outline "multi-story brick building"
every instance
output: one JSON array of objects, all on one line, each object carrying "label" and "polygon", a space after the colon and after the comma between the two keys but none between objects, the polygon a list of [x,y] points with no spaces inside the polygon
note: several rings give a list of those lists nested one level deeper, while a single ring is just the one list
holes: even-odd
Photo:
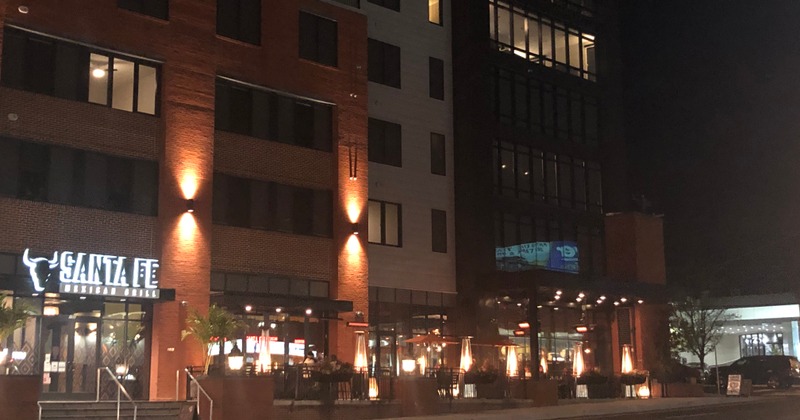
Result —
[{"label": "multi-story brick building", "polygon": [[308,349],[352,359],[355,335],[344,324],[360,312],[366,316],[368,301],[366,234],[367,185],[367,29],[365,16],[334,3],[315,1],[241,1],[199,2],[187,0],[67,2],[2,0],[0,6],[1,65],[0,121],[0,286],[40,314],[8,341],[22,358],[14,363],[24,371],[43,374],[45,397],[93,395],[96,367],[126,365],[137,398],[174,398],[176,370],[199,362],[199,345],[180,338],[187,313],[217,302],[247,318],[252,333],[269,323],[282,343],[274,362],[299,361]]}]

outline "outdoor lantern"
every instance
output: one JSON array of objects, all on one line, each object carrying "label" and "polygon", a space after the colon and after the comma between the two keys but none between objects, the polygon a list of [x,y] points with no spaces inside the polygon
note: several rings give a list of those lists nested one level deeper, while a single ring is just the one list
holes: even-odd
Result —
[{"label": "outdoor lantern", "polygon": [[413,373],[416,369],[416,361],[413,359],[403,359],[401,363],[402,365],[402,370],[404,373],[409,375]]},{"label": "outdoor lantern", "polygon": [[516,352],[516,346],[506,346],[506,372],[508,377],[514,377],[518,376],[518,364]]},{"label": "outdoor lantern", "polygon": [[425,355],[424,354],[419,357],[417,361],[419,365],[420,373],[421,375],[425,375],[425,373],[427,366],[427,360]]},{"label": "outdoor lantern", "polygon": [[118,377],[122,377],[126,375],[128,371],[128,367],[127,364],[121,363],[115,365],[115,372]]},{"label": "outdoor lantern", "polygon": [[367,370],[368,365],[367,350],[365,333],[362,331],[356,333],[356,346],[355,357],[353,365],[354,370],[358,372]]},{"label": "outdoor lantern", "polygon": [[621,372],[624,374],[633,372],[633,365],[631,351],[631,346],[628,344],[624,344],[622,348],[622,353]]},{"label": "outdoor lantern", "polygon": [[582,375],[585,369],[583,352],[582,349],[582,343],[579,342],[575,344],[573,353],[573,376],[578,377]]},{"label": "outdoor lantern", "polygon": [[460,366],[461,371],[465,372],[469,371],[473,363],[473,360],[471,346],[471,341],[470,337],[464,337],[462,341],[461,355],[460,362]]},{"label": "outdoor lantern", "polygon": [[237,343],[234,340],[234,344],[232,349],[228,356],[228,365],[230,369],[236,371],[242,369],[244,363],[244,359],[243,354],[238,347]]}]

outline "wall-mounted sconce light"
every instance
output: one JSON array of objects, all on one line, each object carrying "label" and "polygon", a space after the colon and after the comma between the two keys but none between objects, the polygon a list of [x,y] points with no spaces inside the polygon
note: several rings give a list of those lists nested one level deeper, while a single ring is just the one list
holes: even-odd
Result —
[{"label": "wall-mounted sconce light", "polygon": [[357,180],[357,172],[358,150],[353,144],[348,147],[349,161],[349,180]]},{"label": "wall-mounted sconce light", "polygon": [[195,210],[195,204],[194,199],[187,199],[186,202],[186,212],[191,213],[193,213]]},{"label": "wall-mounted sconce light", "polygon": [[351,224],[352,234],[354,235],[358,235],[359,233],[359,228],[358,223],[353,223]]}]

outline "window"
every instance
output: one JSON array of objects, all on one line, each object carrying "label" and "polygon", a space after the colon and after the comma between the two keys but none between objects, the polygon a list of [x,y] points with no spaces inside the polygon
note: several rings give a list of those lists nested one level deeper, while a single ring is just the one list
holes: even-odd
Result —
[{"label": "window", "polygon": [[287,295],[309,297],[318,297],[325,298],[329,297],[329,283],[324,281],[282,276],[271,274],[245,274],[220,272],[212,271],[211,276],[211,290],[216,291],[226,291],[243,293],[279,295]]},{"label": "window", "polygon": [[433,209],[431,211],[432,241],[432,252],[447,253],[447,230],[446,211]]},{"label": "window", "polygon": [[495,191],[500,195],[547,203],[556,206],[595,213],[602,213],[602,192],[601,173],[599,164],[568,156],[542,152],[525,145],[495,140],[493,157],[494,161],[494,178]]},{"label": "window", "polygon": [[444,64],[442,60],[431,57],[429,57],[429,94],[431,98],[443,100],[444,98]]},{"label": "window", "polygon": [[332,146],[332,106],[317,102],[297,98],[233,82],[226,79],[217,79],[215,103],[215,129],[329,152]]},{"label": "window", "polygon": [[164,20],[168,20],[168,0],[117,0],[118,7],[128,10]]},{"label": "window", "polygon": [[75,149],[41,144],[0,137],[0,195],[21,199],[94,208],[153,216],[157,214],[158,163],[112,156]]},{"label": "window", "polygon": [[94,103],[126,111],[154,115],[158,113],[159,67],[154,63],[97,50],[12,28],[6,27],[4,35],[2,69],[2,85],[9,87],[66,99]]},{"label": "window", "polygon": [[373,200],[369,200],[368,209],[369,224],[368,241],[371,243],[394,246],[398,247],[402,246],[401,204]]},{"label": "window", "polygon": [[400,167],[402,166],[402,154],[401,125],[373,118],[369,118],[368,123],[368,139],[369,161],[379,163]]},{"label": "window", "polygon": [[595,38],[593,34],[586,33],[558,22],[542,17],[504,1],[490,0],[489,24],[490,39],[494,41],[499,51],[510,53],[534,63],[559,70],[592,81],[596,80],[595,47]]},{"label": "window", "polygon": [[369,3],[373,4],[399,12],[400,10],[400,0],[368,0]]},{"label": "window", "polygon": [[446,151],[445,136],[437,133],[431,133],[430,136],[431,143],[430,147],[431,155],[431,173],[438,175],[446,175]]},{"label": "window", "polygon": [[223,36],[256,45],[260,45],[261,37],[261,0],[217,0],[217,34]]},{"label": "window", "polygon": [[299,23],[299,54],[300,58],[306,59],[330,66],[337,66],[337,22],[305,12],[301,11]]},{"label": "window", "polygon": [[429,22],[434,24],[443,25],[443,0],[428,0],[428,7],[429,5],[428,14]]},{"label": "window", "polygon": [[396,46],[372,39],[368,39],[368,77],[369,81],[378,83],[397,88],[401,88],[400,63],[400,48]]},{"label": "window", "polygon": [[594,97],[581,93],[564,89],[542,81],[503,69],[497,68],[492,70],[490,89],[491,106],[494,111],[495,118],[502,123],[515,126],[534,133],[542,133],[555,139],[584,144],[595,148],[598,144],[598,130],[597,101]]},{"label": "window", "polygon": [[330,191],[303,188],[265,181],[254,180],[215,173],[213,183],[212,222],[217,224],[256,229],[269,230],[304,235],[327,237],[332,236],[332,196]]}]

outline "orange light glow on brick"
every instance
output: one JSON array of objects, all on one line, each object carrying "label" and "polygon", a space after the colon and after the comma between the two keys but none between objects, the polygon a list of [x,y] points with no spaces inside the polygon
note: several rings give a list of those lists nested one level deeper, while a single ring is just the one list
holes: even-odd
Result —
[{"label": "orange light glow on brick", "polygon": [[357,235],[351,235],[348,240],[346,244],[346,249],[350,257],[349,259],[351,263],[353,257],[357,258],[362,248]]},{"label": "orange light glow on brick", "polygon": [[198,186],[198,180],[196,174],[192,171],[186,171],[180,183],[180,186],[183,193],[185,199],[194,199],[197,192]]},{"label": "orange light glow on brick", "polygon": [[361,208],[357,200],[354,198],[349,201],[347,205],[347,214],[349,219],[351,223],[357,223],[361,212]]},{"label": "orange light glow on brick", "polygon": [[195,219],[191,213],[183,213],[180,218],[178,225],[178,231],[179,237],[181,244],[192,243],[190,242],[194,240],[197,229],[197,224]]}]

